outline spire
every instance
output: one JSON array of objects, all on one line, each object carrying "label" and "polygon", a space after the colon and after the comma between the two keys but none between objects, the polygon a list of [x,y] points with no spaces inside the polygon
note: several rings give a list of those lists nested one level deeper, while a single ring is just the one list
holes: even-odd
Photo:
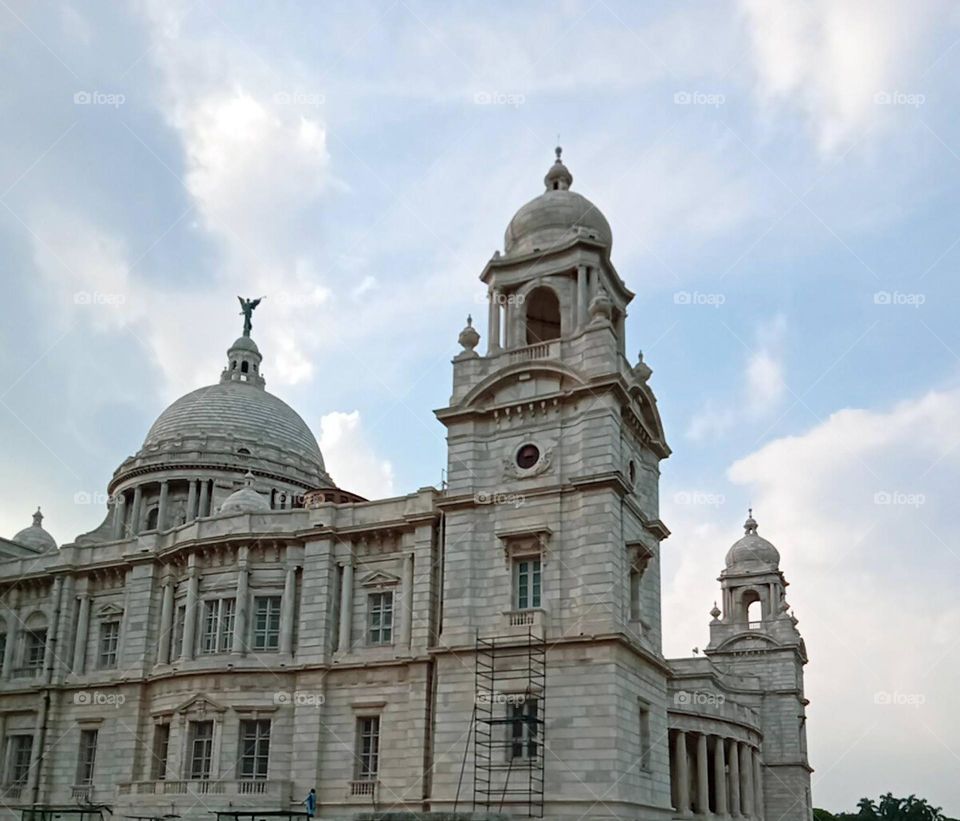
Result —
[{"label": "spire", "polygon": [[745,534],[748,535],[757,535],[758,525],[753,517],[752,508],[748,508],[748,517],[744,524]]},{"label": "spire", "polygon": [[556,190],[568,190],[572,184],[573,178],[570,172],[563,163],[561,159],[562,151],[562,147],[558,145],[555,149],[556,158],[553,164],[545,176],[544,181],[547,191]]}]

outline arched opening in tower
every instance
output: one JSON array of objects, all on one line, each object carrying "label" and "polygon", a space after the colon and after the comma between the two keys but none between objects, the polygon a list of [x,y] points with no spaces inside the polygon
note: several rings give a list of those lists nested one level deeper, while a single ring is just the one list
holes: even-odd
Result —
[{"label": "arched opening in tower", "polygon": [[557,296],[551,288],[542,286],[533,290],[526,299],[526,344],[536,344],[547,341],[560,338],[561,332],[561,325],[560,304]]}]

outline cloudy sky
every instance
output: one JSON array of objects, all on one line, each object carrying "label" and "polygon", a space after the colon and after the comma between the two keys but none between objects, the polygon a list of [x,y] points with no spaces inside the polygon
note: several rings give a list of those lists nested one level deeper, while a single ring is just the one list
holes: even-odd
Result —
[{"label": "cloudy sky", "polygon": [[184,2],[1,2],[0,7],[0,242],[4,319],[0,326],[0,534],[13,535],[42,503],[50,531],[62,542],[100,522],[106,481],[167,403],[189,389],[215,381],[240,324],[235,295],[268,295],[254,319],[269,387],[296,407],[315,431],[337,483],[369,495],[403,493],[442,480],[444,431],[430,414],[449,398],[450,360],[467,313],[485,312],[479,275],[515,209],[539,192],[559,133],[576,188],[602,207],[614,229],[614,261],[636,295],[628,321],[629,350],[644,349],[674,455],[664,466],[662,516],[674,533],[664,545],[665,651],[678,656],[703,645],[724,554],[752,503],[763,533],[780,547],[792,603],[808,645],[809,736],[816,805],[850,810],[861,795],[918,793],[959,815],[960,546],[955,502],[960,454],[960,337],[956,316],[960,254],[960,9],[946,1],[835,0],[627,3],[434,4],[403,0],[341,5]]}]

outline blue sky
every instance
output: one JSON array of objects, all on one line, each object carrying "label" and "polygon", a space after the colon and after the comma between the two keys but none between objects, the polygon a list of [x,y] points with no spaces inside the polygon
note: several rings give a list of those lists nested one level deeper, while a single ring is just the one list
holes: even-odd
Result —
[{"label": "blue sky", "polygon": [[636,296],[628,320],[629,350],[644,350],[674,455],[663,467],[663,517],[674,533],[664,546],[665,651],[678,656],[703,643],[724,554],[753,503],[762,533],[778,545],[811,657],[807,678],[815,804],[847,810],[864,794],[916,792],[960,813],[956,643],[960,624],[955,581],[960,561],[953,501],[960,458],[957,297],[960,125],[955,78],[960,70],[960,12],[948,2],[728,2],[489,4],[219,4],[198,2],[12,3],[1,6],[0,258],[6,311],[0,334],[5,371],[0,388],[0,532],[11,536],[42,503],[50,531],[62,542],[96,525],[104,512],[95,497],[167,403],[218,376],[226,347],[240,330],[235,295],[268,295],[254,319],[269,388],[296,407],[317,434],[337,482],[370,495],[407,492],[440,481],[445,456],[443,432],[430,411],[447,403],[456,338],[467,313],[485,313],[479,275],[515,209],[539,193],[558,133],[575,186],[603,210],[614,229],[613,260]]}]

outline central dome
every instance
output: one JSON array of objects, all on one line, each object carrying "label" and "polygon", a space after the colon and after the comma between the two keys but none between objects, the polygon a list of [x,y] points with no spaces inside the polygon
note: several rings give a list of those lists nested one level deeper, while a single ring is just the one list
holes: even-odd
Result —
[{"label": "central dome", "polygon": [[518,209],[505,231],[504,248],[506,255],[522,255],[546,250],[563,245],[578,236],[590,238],[603,244],[609,249],[612,245],[612,233],[609,223],[597,207],[585,197],[569,189],[573,179],[569,171],[560,159],[561,149],[556,148],[556,160],[544,179],[545,192]]}]

